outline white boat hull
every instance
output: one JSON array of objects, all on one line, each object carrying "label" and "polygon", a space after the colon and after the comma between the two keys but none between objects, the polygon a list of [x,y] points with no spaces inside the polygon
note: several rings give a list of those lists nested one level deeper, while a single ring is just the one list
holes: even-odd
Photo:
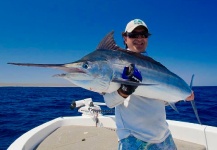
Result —
[{"label": "white boat hull", "polygon": [[[44,139],[51,133],[57,129],[63,126],[75,125],[82,126],[96,126],[96,124],[95,119],[89,116],[78,116],[74,117],[60,117],[45,123],[27,132],[20,137],[12,143],[8,149],[9,150],[28,150],[33,149]],[[202,145],[207,149],[210,150],[215,150],[217,146],[216,138],[217,136],[217,128],[215,127],[196,124],[176,121],[167,120],[169,127],[174,138]],[[109,128],[116,128],[115,121],[115,117],[113,116],[99,116],[99,122],[98,126]]]}]

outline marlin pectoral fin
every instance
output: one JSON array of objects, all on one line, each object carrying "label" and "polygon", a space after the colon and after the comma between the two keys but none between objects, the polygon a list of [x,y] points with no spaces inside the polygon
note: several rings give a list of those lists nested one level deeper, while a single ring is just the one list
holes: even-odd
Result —
[{"label": "marlin pectoral fin", "polygon": [[[198,113],[195,103],[194,99],[193,101],[192,99],[191,104],[193,109],[196,117],[200,125],[201,124],[202,126],[202,124],[199,117]],[[193,82],[194,76],[194,75],[193,73],[190,84],[190,88],[192,89]]]},{"label": "marlin pectoral fin", "polygon": [[40,64],[26,63],[14,63],[8,62],[10,63],[6,63],[8,64],[22,66],[35,67],[39,67],[52,68],[66,71],[67,72],[68,72],[72,69],[70,68],[65,67],[65,64]]},{"label": "marlin pectoral fin", "polygon": [[113,82],[123,84],[135,86],[147,86],[158,85],[156,84],[151,84],[139,83],[131,81],[130,81],[123,79],[114,78],[112,81]]}]

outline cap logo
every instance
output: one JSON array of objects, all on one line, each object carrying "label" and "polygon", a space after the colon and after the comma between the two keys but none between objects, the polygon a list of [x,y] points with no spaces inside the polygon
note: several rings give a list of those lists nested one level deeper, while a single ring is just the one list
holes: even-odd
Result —
[{"label": "cap logo", "polygon": [[134,22],[134,24],[139,24],[143,25],[143,21],[139,19],[135,19]]}]

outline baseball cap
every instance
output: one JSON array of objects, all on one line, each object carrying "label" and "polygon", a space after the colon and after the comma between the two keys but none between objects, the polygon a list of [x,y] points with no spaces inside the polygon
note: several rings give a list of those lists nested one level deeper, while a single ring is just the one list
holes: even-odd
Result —
[{"label": "baseball cap", "polygon": [[133,19],[135,20],[131,20],[127,25],[125,29],[125,32],[132,32],[135,28],[139,26],[143,26],[144,27],[148,30],[148,28],[144,21],[143,21],[140,19]]}]

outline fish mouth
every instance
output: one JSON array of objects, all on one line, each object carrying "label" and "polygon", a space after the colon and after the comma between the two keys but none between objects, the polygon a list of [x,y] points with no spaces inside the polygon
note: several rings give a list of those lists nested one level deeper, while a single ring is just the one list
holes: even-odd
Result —
[{"label": "fish mouth", "polygon": [[83,69],[77,68],[69,68],[69,71],[67,72],[72,73],[78,73],[83,74],[81,73],[86,73]]},{"label": "fish mouth", "polygon": [[68,73],[56,74],[52,76],[54,77],[63,78],[67,79],[71,81],[76,80],[76,81],[81,80],[87,80],[85,81],[89,80],[93,80],[93,78],[89,75],[83,72],[71,72],[73,73]]},{"label": "fish mouth", "polygon": [[80,68],[73,68],[71,67],[68,71],[68,73],[65,73],[53,75],[53,77],[65,78],[66,79],[71,81],[75,80],[79,81],[77,80],[87,80],[85,81],[89,80],[93,80],[94,79],[90,76],[92,75],[87,74],[89,73],[84,70]]},{"label": "fish mouth", "polygon": [[85,66],[86,62],[81,61],[83,62],[75,61],[77,62],[67,63],[69,64],[64,64],[64,67],[68,69],[67,72],[70,73],[86,73],[87,68],[85,68]]}]

